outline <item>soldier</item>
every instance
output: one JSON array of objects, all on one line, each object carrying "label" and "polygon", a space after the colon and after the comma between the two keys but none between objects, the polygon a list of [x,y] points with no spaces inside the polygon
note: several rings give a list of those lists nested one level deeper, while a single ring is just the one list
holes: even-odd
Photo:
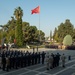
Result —
[{"label": "soldier", "polygon": [[31,58],[32,58],[32,65],[34,65],[34,59],[35,55],[33,51]]},{"label": "soldier", "polygon": [[54,54],[52,52],[51,55],[53,58],[52,68],[54,68],[54,62],[55,62],[54,58]]},{"label": "soldier", "polygon": [[55,53],[54,56],[54,60],[53,58],[54,63],[53,67],[55,68],[57,63],[57,58]]},{"label": "soldier", "polygon": [[26,67],[28,64],[28,54],[25,54],[26,60]]},{"label": "soldier", "polygon": [[40,62],[40,51],[38,54],[38,65]]},{"label": "soldier", "polygon": [[11,58],[12,67],[15,68],[15,55],[13,54]]},{"label": "soldier", "polygon": [[45,56],[46,53],[43,51],[41,55],[42,55],[42,64],[44,64]]},{"label": "soldier", "polygon": [[6,71],[9,71],[9,63],[10,65],[9,57],[6,57]]},{"label": "soldier", "polygon": [[20,66],[21,64],[21,55],[19,53],[18,58],[18,67],[22,67]]},{"label": "soldier", "polygon": [[9,62],[9,67],[11,70],[12,64],[12,59],[11,54],[9,58],[10,64]]},{"label": "soldier", "polygon": [[37,59],[38,55],[37,57],[37,51],[35,54],[35,64],[37,64]]},{"label": "soldier", "polygon": [[56,60],[57,58],[56,63],[57,61],[56,65],[59,66],[60,56],[61,56],[58,52],[56,55]]},{"label": "soldier", "polygon": [[24,53],[23,59],[24,67],[26,67],[26,54]]},{"label": "soldier", "polygon": [[2,68],[2,58],[0,53],[0,68]]},{"label": "soldier", "polygon": [[[21,64],[21,69],[23,66],[23,54],[21,54],[21,60],[20,58]],[[17,60],[18,60],[18,59],[17,58]]]},{"label": "soldier", "polygon": [[46,67],[48,71],[49,69],[49,56],[47,56],[46,61]]},{"label": "soldier", "polygon": [[65,62],[66,56],[63,54],[61,57],[62,63],[62,67],[65,67]]},{"label": "soldier", "polygon": [[17,70],[18,68],[18,55],[15,55],[15,66]]},{"label": "soldier", "polygon": [[49,64],[51,70],[53,67],[53,58],[50,54],[49,58],[49,62],[50,66]]},{"label": "soldier", "polygon": [[29,52],[28,57],[28,66],[30,66],[31,62],[31,54]]},{"label": "soldier", "polygon": [[2,67],[3,71],[5,71],[6,61],[6,59],[4,54],[2,54]]}]

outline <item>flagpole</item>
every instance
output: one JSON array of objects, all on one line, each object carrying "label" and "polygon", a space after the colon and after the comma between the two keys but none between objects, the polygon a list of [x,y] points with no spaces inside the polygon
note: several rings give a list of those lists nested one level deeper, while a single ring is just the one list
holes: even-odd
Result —
[{"label": "flagpole", "polygon": [[40,12],[39,15],[39,43],[41,41],[40,32]]},{"label": "flagpole", "polygon": [[39,14],[39,27],[38,28],[39,32],[38,36],[39,42],[41,41],[40,32],[40,6],[37,7],[31,10],[31,14],[35,14],[33,13],[38,14]]}]

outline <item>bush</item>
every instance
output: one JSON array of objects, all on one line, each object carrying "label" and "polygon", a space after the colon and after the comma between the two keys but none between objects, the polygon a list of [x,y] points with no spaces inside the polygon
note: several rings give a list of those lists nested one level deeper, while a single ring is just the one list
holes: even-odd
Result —
[{"label": "bush", "polygon": [[72,39],[71,35],[67,35],[64,37],[63,44],[63,45],[68,46],[70,46],[72,43]]},{"label": "bush", "polygon": [[49,48],[56,49],[58,48],[58,45],[45,45],[45,48]]},{"label": "bush", "polygon": [[72,46],[67,46],[66,49],[69,50],[75,50],[75,45],[70,45]]}]

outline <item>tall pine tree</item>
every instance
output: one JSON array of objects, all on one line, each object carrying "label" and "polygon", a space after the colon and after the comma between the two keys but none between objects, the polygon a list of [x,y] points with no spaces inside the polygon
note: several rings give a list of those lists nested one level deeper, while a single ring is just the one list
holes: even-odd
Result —
[{"label": "tall pine tree", "polygon": [[14,13],[16,20],[15,35],[16,43],[20,48],[23,44],[23,35],[22,26],[22,22],[23,10],[22,11],[21,7],[17,7],[19,8],[15,9]]}]

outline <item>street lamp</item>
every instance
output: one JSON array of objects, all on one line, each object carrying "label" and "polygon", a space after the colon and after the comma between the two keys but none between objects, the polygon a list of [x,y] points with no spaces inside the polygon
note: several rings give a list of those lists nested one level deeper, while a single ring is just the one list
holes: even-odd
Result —
[{"label": "street lamp", "polygon": [[[3,46],[3,35],[1,30],[1,37],[2,35],[1,40],[1,46],[2,44]],[[0,27],[3,27],[1,24]],[[1,47],[1,51],[2,49],[2,45]]]},{"label": "street lamp", "polygon": [[3,27],[1,24],[0,27]]},{"label": "street lamp", "polygon": [[[1,39],[1,45],[2,43],[2,37],[3,39],[2,30],[1,33],[2,36]],[[1,24],[0,27],[3,27]]]},{"label": "street lamp", "polygon": [[0,26],[1,28],[2,26],[1,36],[2,36],[1,39],[1,44],[3,48],[4,45],[5,37],[3,37],[3,32],[2,34],[3,31],[7,31],[7,29],[8,27],[1,25]]}]

